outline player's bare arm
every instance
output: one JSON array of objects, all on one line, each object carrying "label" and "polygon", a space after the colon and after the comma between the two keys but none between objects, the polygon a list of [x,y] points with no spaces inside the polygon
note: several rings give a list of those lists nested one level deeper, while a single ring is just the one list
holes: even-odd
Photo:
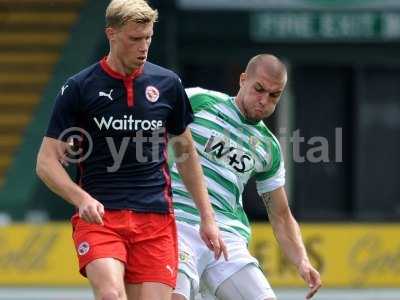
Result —
[{"label": "player's bare arm", "polygon": [[104,209],[103,205],[92,197],[85,191],[75,183],[73,182],[63,166],[63,162],[65,162],[65,155],[68,145],[67,143],[51,138],[45,137],[42,142],[37,158],[36,173],[48,187],[55,193],[79,209],[79,216],[87,222],[92,223],[102,224],[102,217],[104,213]]},{"label": "player's bare arm", "polygon": [[209,200],[205,184],[201,167],[198,161],[198,157],[192,138],[189,128],[187,129],[182,134],[176,137],[178,140],[173,144],[175,155],[177,159],[176,162],[177,168],[186,187],[192,196],[196,206],[199,211],[201,219],[201,224],[200,231],[201,237],[210,250],[214,251],[216,260],[223,254],[226,260],[228,258],[227,249],[219,233],[219,231],[214,218],[214,213]]},{"label": "player's bare arm", "polygon": [[321,282],[320,275],[311,264],[307,255],[306,250],[301,235],[300,229],[298,224],[291,213],[284,188],[281,187],[271,192],[265,193],[262,196],[274,234],[281,248],[290,261],[296,265],[299,273],[303,279],[308,285],[310,289],[306,296],[306,299],[310,299],[318,290],[321,286]]}]

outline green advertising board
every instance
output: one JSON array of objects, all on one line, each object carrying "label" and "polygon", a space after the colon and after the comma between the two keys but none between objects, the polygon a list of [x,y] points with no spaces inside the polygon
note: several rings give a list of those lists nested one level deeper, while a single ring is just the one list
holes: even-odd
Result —
[{"label": "green advertising board", "polygon": [[182,9],[211,10],[219,9],[224,10],[247,10],[270,9],[348,9],[389,9],[400,8],[400,1],[396,0],[177,0],[178,7]]},{"label": "green advertising board", "polygon": [[357,42],[367,41],[388,42],[400,40],[400,0],[200,0],[177,0],[178,6],[181,10],[210,11],[222,10],[227,11],[237,10],[249,14],[249,35],[252,40],[258,42],[271,41],[334,41]]},{"label": "green advertising board", "polygon": [[349,12],[343,11],[303,11],[289,12],[283,11],[281,12],[256,12],[250,14],[250,22],[249,33],[252,40],[258,42],[262,42],[274,40],[291,41],[296,40],[335,41],[339,40],[349,42],[372,41],[392,41],[400,39],[400,12],[356,11]]}]

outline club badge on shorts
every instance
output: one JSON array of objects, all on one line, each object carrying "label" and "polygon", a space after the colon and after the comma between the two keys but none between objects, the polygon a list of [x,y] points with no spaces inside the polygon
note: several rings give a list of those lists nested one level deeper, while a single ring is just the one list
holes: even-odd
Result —
[{"label": "club badge on shorts", "polygon": [[78,247],[78,254],[81,256],[85,255],[90,249],[89,243],[85,241],[85,242],[80,243]]},{"label": "club badge on shorts", "polygon": [[152,102],[156,102],[159,98],[160,92],[159,94],[159,90],[156,87],[152,86],[147,86],[145,92],[146,97],[148,101]]},{"label": "club badge on shorts", "polygon": [[179,254],[179,260],[182,262],[188,262],[190,257],[190,254],[189,253],[184,251],[180,251]]}]

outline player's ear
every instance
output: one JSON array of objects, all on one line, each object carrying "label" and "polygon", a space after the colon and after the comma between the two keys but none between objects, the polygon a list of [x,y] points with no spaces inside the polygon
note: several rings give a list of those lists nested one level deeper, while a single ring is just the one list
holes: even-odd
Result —
[{"label": "player's ear", "polygon": [[105,33],[109,41],[110,41],[114,40],[116,31],[113,27],[106,27],[105,29]]},{"label": "player's ear", "polygon": [[240,77],[240,81],[239,84],[241,88],[243,86],[245,81],[247,78],[247,74],[245,73],[241,73]]}]

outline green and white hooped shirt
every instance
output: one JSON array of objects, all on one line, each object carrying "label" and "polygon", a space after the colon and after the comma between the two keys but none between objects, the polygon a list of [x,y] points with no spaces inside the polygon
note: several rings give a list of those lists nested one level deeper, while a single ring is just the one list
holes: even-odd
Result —
[{"label": "green and white hooped shirt", "polygon": [[[251,177],[255,175],[258,194],[271,191],[285,184],[285,171],[279,142],[262,121],[253,124],[243,116],[236,104],[234,98],[222,93],[198,88],[186,89],[195,115],[194,122],[190,124],[190,128],[204,173],[209,195],[216,217],[219,228],[235,234],[247,240],[250,238],[250,227],[248,219],[243,209],[242,198],[242,193],[246,184]],[[199,213],[174,164],[171,169],[173,198],[175,214],[178,221],[197,225],[200,221]]]}]

